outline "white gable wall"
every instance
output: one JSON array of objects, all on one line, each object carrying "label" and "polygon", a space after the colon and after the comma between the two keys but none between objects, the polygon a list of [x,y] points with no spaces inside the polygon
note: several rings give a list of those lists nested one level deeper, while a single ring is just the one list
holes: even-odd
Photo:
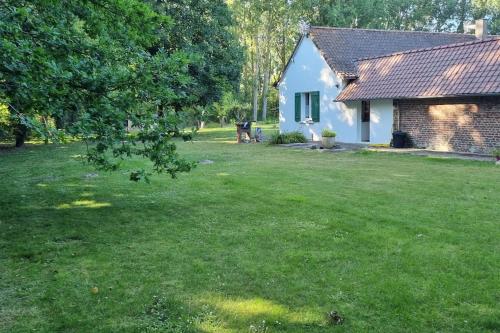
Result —
[{"label": "white gable wall", "polygon": [[[320,140],[322,129],[327,128],[337,131],[337,140],[344,142],[357,142],[357,103],[351,103],[351,107],[339,102],[334,102],[342,87],[342,80],[334,73],[326,62],[310,38],[303,38],[279,85],[280,111],[280,132],[287,132],[299,130],[309,139]],[[295,122],[295,116],[294,97],[296,92],[310,92],[313,91],[320,91],[320,122],[311,124],[300,122]],[[302,106],[302,114],[304,109]]]},{"label": "white gable wall", "polygon": [[[353,143],[360,142],[361,126],[359,122],[361,102],[333,102],[343,87],[343,82],[330,68],[311,39],[304,37],[297,49],[279,85],[280,113],[280,132],[301,131],[310,140],[320,140],[323,128],[333,129],[337,134],[337,141]],[[370,143],[389,143],[393,121],[392,114],[392,99],[383,101],[372,101],[372,114],[370,128]],[[320,123],[310,123],[304,122],[304,101],[302,97],[302,111],[301,122],[295,122],[295,93],[313,92],[311,91],[320,91]],[[387,108],[390,102],[390,109]]]}]

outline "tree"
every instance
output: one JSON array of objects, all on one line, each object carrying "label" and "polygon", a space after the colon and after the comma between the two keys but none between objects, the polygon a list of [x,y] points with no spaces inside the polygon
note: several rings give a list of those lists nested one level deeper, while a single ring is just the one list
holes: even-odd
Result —
[{"label": "tree", "polygon": [[474,19],[487,18],[489,21],[489,28],[491,34],[500,34],[500,0],[471,0],[470,11],[471,9],[471,14]]},{"label": "tree", "polygon": [[[213,108],[215,117],[219,120],[220,125],[222,128],[227,119],[228,115],[235,112],[240,112],[244,108],[232,92],[225,92],[222,98],[219,102],[213,102]],[[241,121],[243,119],[237,119]]]},{"label": "tree", "polygon": [[[238,23],[236,30],[247,53],[247,61],[243,67],[241,95],[245,101],[252,102],[253,119],[257,120],[259,112],[259,104],[261,105],[262,119],[267,118],[269,98],[275,96],[268,92],[272,82],[277,79],[279,72],[284,66],[296,40],[298,28],[298,22],[301,16],[298,14],[296,1],[282,0],[256,1],[242,0],[232,2],[231,8]],[[278,102],[274,99],[273,104]]]},{"label": "tree", "polygon": [[196,105],[195,106],[191,106],[184,108],[182,113],[185,118],[184,127],[190,127],[194,125],[197,130],[204,128],[205,124],[209,119],[210,113],[209,106]]},{"label": "tree", "polygon": [[238,91],[240,82],[241,70],[244,59],[244,53],[233,30],[234,22],[231,12],[223,0],[149,0],[158,13],[171,17],[175,23],[172,25],[171,34],[157,47],[163,47],[169,52],[181,51],[193,55],[194,60],[188,66],[193,82],[187,93],[192,98],[190,103],[207,106],[220,99],[225,91]]},{"label": "tree", "polygon": [[[238,68],[229,57],[224,58],[228,69],[216,69],[205,65],[217,50],[225,48],[227,43],[234,43],[232,34],[224,34],[223,28],[212,32],[210,48],[205,50],[205,37],[193,38],[187,46],[181,47],[173,42],[178,38],[175,30],[180,24],[166,14],[156,11],[149,5],[139,0],[112,0],[34,1],[10,0],[0,4],[0,103],[8,106],[10,124],[14,129],[17,147],[22,145],[29,130],[34,131],[47,140],[58,141],[64,131],[80,138],[87,143],[87,161],[104,170],[116,170],[121,160],[135,155],[149,159],[153,164],[152,171],[136,170],[131,173],[131,180],[146,178],[152,172],[167,172],[174,178],[178,172],[189,171],[194,165],[182,159],[176,154],[176,145],[169,139],[178,132],[179,114],[184,106],[191,105],[202,98],[216,100],[220,95],[211,88],[238,79]],[[225,26],[230,23],[214,11],[206,11],[205,16],[215,20],[213,24]],[[129,120],[138,131],[137,135],[129,136],[124,125]]]}]

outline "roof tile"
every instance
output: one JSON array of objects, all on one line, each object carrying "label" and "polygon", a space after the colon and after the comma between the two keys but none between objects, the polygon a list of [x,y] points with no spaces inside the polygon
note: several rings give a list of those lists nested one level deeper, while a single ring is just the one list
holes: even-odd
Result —
[{"label": "roof tile", "polygon": [[427,97],[470,95],[483,95],[500,94],[500,38],[492,38],[472,42],[448,45],[427,49],[412,50],[398,54],[388,55],[358,61],[359,78],[346,87],[337,97],[338,101],[369,99]]},{"label": "roof tile", "polygon": [[442,45],[471,41],[476,40],[474,36],[470,35],[454,33],[438,33],[407,31],[399,31],[364,29],[317,27],[310,27],[309,35],[313,41],[322,53],[325,59],[331,68],[340,75],[349,78],[357,77],[358,71],[355,60],[357,59],[384,55],[413,49],[430,48]]}]

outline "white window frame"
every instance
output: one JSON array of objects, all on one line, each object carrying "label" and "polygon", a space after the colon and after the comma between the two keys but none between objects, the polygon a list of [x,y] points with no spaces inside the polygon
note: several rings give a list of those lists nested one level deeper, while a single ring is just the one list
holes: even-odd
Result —
[{"label": "white window frame", "polygon": [[302,106],[301,111],[304,110],[301,113],[302,123],[313,123],[312,118],[312,96],[311,92],[302,92],[301,94]]},{"label": "white window frame", "polygon": [[309,92],[305,92],[304,94],[303,92],[305,105],[304,108],[304,119],[306,119],[307,120],[311,118],[311,95]]}]

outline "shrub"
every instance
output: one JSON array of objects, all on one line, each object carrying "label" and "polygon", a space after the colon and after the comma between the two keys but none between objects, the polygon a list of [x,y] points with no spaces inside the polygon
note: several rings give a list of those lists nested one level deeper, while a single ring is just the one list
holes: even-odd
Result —
[{"label": "shrub", "polygon": [[283,133],[279,133],[277,132],[271,135],[269,141],[270,144],[279,144],[300,143],[306,143],[307,141],[306,137],[301,132],[295,131],[293,132]]},{"label": "shrub", "polygon": [[332,130],[326,128],[322,130],[322,137],[336,137],[336,132]]},{"label": "shrub", "polygon": [[10,117],[10,113],[8,109],[7,105],[0,103],[0,139],[12,138],[12,130],[11,126],[12,126]]},{"label": "shrub", "polygon": [[498,157],[496,158],[500,157],[500,148],[497,148],[493,150],[492,153],[493,157]]}]

